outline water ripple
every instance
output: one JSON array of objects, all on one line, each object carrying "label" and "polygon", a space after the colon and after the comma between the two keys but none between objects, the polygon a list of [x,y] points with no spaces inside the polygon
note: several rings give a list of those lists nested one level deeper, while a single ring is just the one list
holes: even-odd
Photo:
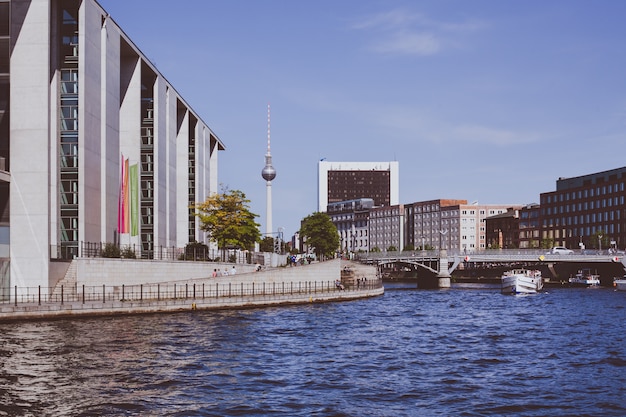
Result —
[{"label": "water ripple", "polygon": [[626,414],[621,388],[626,382],[626,336],[623,331],[625,293],[606,290],[557,289],[531,297],[506,297],[491,289],[424,291],[388,291],[384,296],[369,300],[259,309],[68,320],[0,325],[0,416],[72,415],[77,416],[444,416],[546,416],[594,415],[619,416]]}]

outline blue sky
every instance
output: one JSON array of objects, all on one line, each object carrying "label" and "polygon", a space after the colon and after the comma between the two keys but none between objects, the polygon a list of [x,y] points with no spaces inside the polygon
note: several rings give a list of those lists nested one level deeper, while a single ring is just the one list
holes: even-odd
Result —
[{"label": "blue sky", "polygon": [[602,0],[587,1],[439,0],[413,1],[341,0],[294,1],[286,0],[177,0],[98,0],[103,7],[228,147],[219,156],[219,182],[231,189],[240,189],[252,200],[251,207],[265,231],[265,183],[261,177],[267,143],[267,103],[271,104],[271,149],[277,176],[273,183],[273,226],[284,228],[287,237],[298,230],[300,220],[317,209],[317,163],[322,157],[330,161],[400,161],[400,203],[443,198],[464,199],[485,204],[520,204],[539,202],[539,193],[554,190],[556,180],[625,166],[626,120],[626,2]]}]

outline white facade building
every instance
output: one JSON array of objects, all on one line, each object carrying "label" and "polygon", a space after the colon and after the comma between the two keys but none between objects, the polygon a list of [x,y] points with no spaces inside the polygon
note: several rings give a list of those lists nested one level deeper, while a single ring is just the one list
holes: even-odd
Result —
[{"label": "white facade building", "polygon": [[[191,205],[203,201],[217,190],[217,154],[225,148],[220,140],[132,42],[95,0],[0,0],[0,28],[8,28],[8,33],[0,33],[0,40],[11,45],[9,74],[0,73],[0,81],[9,88],[10,120],[7,131],[0,132],[0,153],[7,140],[11,147],[5,169],[9,173],[10,227],[10,287],[52,287],[59,278],[51,261],[80,256],[83,243],[111,242],[132,245],[138,257],[149,258],[161,247],[182,247],[191,241],[206,242]],[[5,287],[8,282],[5,272],[2,283]],[[5,118],[9,113],[7,108],[2,110]]]},{"label": "white facade building", "polygon": [[386,206],[399,204],[399,165],[398,161],[388,162],[332,162],[323,160],[318,162],[318,212],[325,212],[329,203],[333,203],[364,198],[373,198],[375,206]]}]

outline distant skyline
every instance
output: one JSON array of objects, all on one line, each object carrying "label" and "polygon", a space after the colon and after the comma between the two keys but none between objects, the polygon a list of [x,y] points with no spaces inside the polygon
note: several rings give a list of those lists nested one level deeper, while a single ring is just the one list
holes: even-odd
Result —
[{"label": "distant skyline", "polygon": [[324,157],[329,161],[399,161],[400,203],[451,198],[490,204],[525,204],[539,201],[539,193],[554,191],[558,177],[573,177],[626,166],[623,154],[626,134],[626,24],[626,2],[565,0],[512,2],[491,0],[428,0],[419,2],[388,0],[303,1],[185,0],[174,3],[163,0],[98,0],[103,7],[227,146],[219,156],[219,181],[230,189],[240,189],[249,199],[264,231],[266,182],[261,178],[267,144],[267,103],[272,109],[272,160],[278,174],[272,184],[274,229],[283,228],[287,238],[298,230],[300,220],[317,210],[317,162]]}]

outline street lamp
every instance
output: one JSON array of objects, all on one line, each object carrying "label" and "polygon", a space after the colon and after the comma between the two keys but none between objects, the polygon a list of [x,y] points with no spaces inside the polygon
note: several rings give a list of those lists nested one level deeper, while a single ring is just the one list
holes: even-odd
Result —
[{"label": "street lamp", "polygon": [[441,230],[439,231],[440,235],[439,248],[440,250],[443,249],[442,246],[442,238],[447,234],[448,230],[447,229],[445,230]]}]

